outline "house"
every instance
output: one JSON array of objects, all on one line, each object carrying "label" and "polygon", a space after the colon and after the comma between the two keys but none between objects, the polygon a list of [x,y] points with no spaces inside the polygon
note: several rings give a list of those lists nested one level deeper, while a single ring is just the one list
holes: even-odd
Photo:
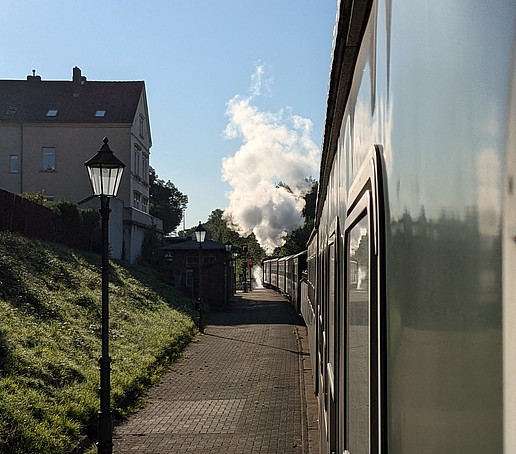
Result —
[{"label": "house", "polygon": [[199,259],[202,255],[202,297],[204,302],[212,306],[220,306],[226,303],[233,293],[234,289],[234,273],[231,252],[226,251],[226,245],[209,239],[203,242],[201,251],[198,243],[190,237],[185,238],[168,238],[169,244],[163,247],[164,255],[163,273],[167,281],[195,299],[199,298]]},{"label": "house", "polygon": [[[44,80],[34,72],[24,80],[0,80],[0,188],[15,193],[29,193],[44,190],[45,196],[51,200],[65,199],[80,202],[88,199],[92,193],[84,163],[100,149],[104,137],[108,137],[110,147],[118,158],[126,164],[117,199],[112,200],[110,245],[112,256],[134,262],[140,254],[144,234],[154,224],[161,231],[163,222],[149,215],[149,157],[152,143],[145,86],[144,81],[122,82],[89,81],[76,66],[72,74],[72,79],[64,81]],[[88,206],[97,207],[99,201],[91,200]]]}]

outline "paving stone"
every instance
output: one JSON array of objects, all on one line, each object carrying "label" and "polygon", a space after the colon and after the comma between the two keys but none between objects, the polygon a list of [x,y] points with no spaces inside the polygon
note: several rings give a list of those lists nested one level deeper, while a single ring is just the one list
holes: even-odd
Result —
[{"label": "paving stone", "polygon": [[309,441],[306,408],[311,393],[301,388],[307,376],[303,371],[303,354],[300,350],[305,343],[299,341],[303,327],[299,317],[281,294],[267,290],[256,290],[246,293],[239,293],[225,310],[208,315],[206,333],[200,335],[188,346],[180,359],[173,365],[160,384],[149,391],[147,404],[142,410],[114,429],[114,450],[115,454],[134,453],[248,453],[277,453],[306,454],[313,443]]}]

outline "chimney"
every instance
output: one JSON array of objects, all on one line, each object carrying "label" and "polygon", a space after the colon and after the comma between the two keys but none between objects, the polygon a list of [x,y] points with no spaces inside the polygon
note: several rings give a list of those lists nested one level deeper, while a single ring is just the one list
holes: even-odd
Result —
[{"label": "chimney", "polygon": [[27,75],[27,81],[41,81],[41,76],[37,75],[36,76],[36,71],[34,68],[32,71],[32,75]]},{"label": "chimney", "polygon": [[81,71],[79,67],[75,66],[73,69],[73,76],[72,80],[73,86],[73,95],[74,97],[78,97],[80,93],[81,89],[81,86],[84,85],[86,78],[81,76]]}]

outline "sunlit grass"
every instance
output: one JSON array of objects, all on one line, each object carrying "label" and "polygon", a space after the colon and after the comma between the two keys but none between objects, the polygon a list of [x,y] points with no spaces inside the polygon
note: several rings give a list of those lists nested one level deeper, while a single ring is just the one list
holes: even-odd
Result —
[{"label": "sunlit grass", "polygon": [[[79,253],[60,246],[47,244],[3,231],[0,235],[0,453],[66,453],[79,433],[95,430],[98,402],[101,312],[100,303],[100,256]],[[112,360],[112,403],[116,414],[124,414],[144,386],[157,379],[163,364],[168,364],[191,338],[196,330],[190,314],[190,301],[159,281],[150,270],[113,263],[110,281],[110,353]]]}]

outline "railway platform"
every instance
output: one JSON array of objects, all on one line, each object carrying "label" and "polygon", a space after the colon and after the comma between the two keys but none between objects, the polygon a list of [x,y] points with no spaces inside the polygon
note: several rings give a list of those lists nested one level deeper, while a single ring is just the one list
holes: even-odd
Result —
[{"label": "railway platform", "polygon": [[114,429],[114,454],[139,453],[223,453],[227,454],[264,453],[317,454],[319,442],[316,401],[313,390],[306,329],[301,319],[284,297],[270,290],[258,289],[251,292],[237,293],[225,309],[208,315],[205,333],[199,334],[164,376],[161,383],[149,391],[146,407]]}]

